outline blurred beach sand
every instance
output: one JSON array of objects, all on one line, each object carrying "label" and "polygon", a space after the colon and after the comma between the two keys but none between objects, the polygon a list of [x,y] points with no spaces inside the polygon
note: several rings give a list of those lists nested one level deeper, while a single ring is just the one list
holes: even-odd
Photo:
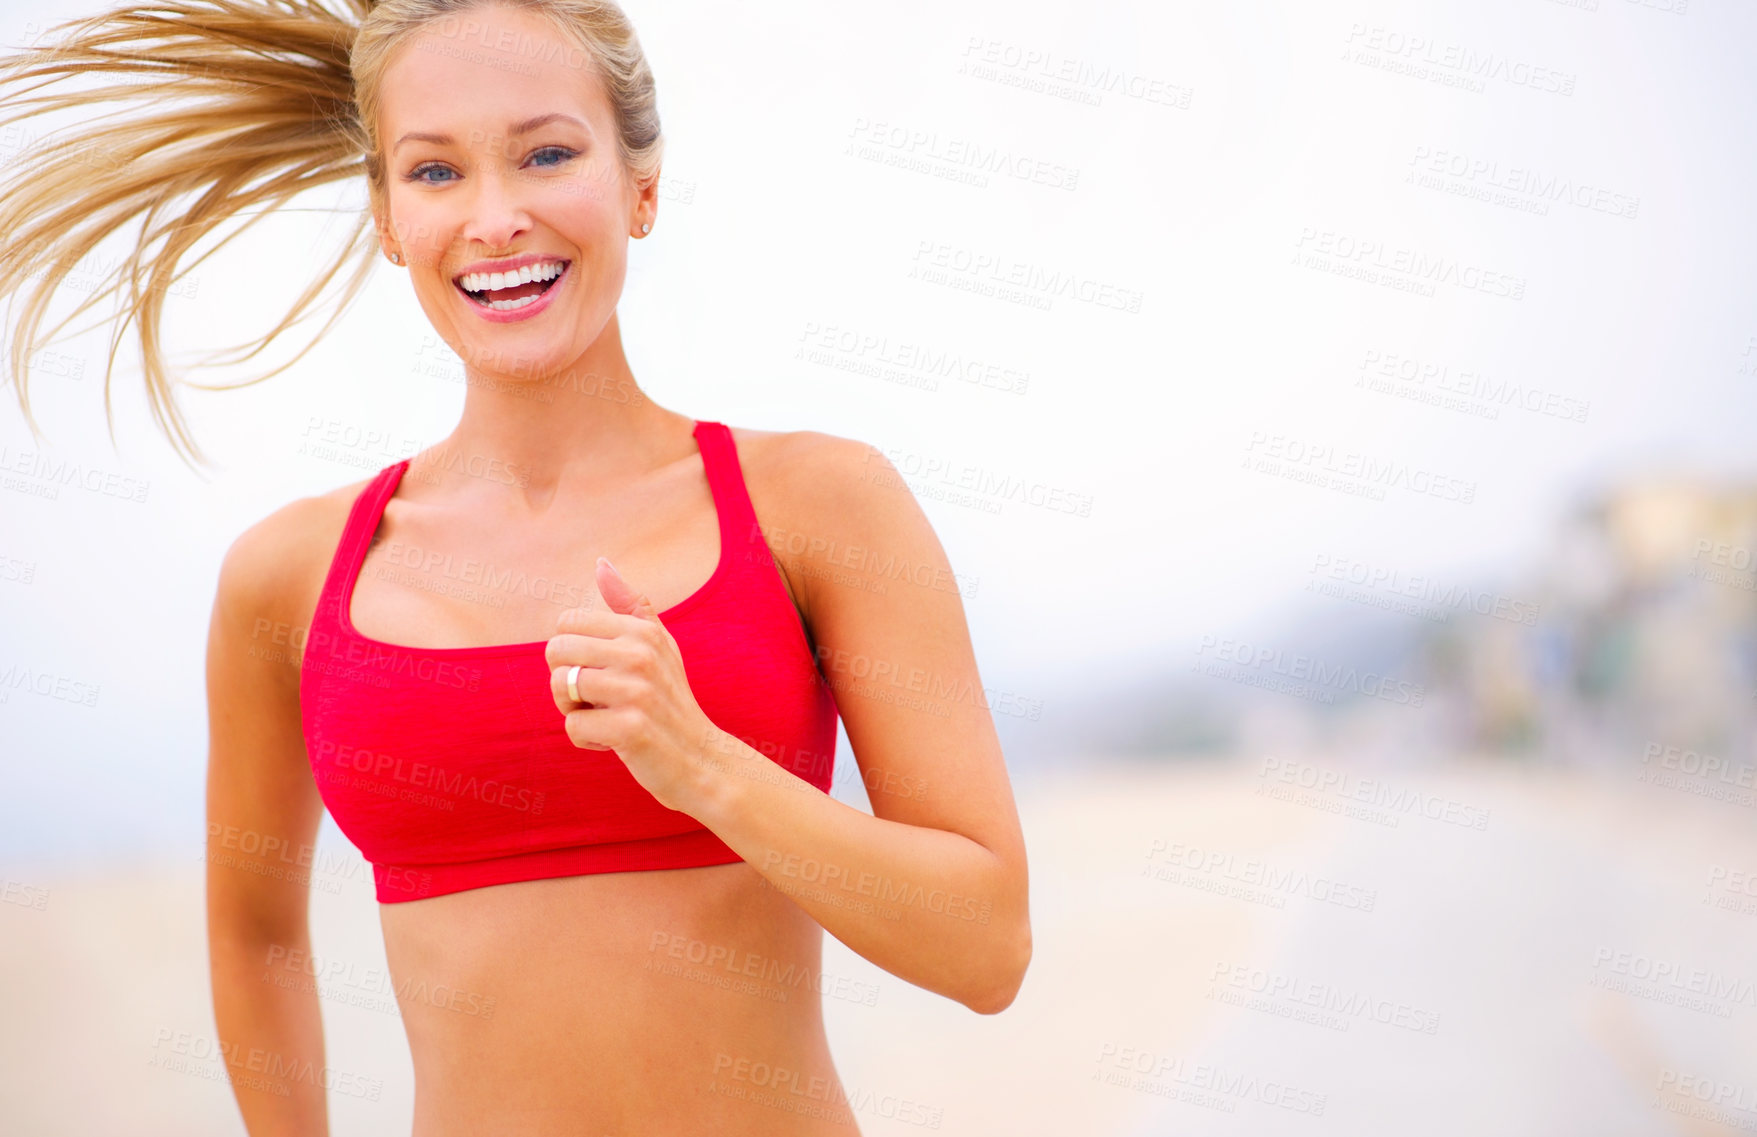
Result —
[{"label": "blurred beach sand", "polygon": [[[1364,773],[1314,757],[1287,780],[1264,776],[1262,761],[1113,765],[1024,779],[1017,788],[1030,846],[1035,954],[1023,992],[1004,1014],[984,1017],[894,979],[828,940],[825,972],[878,985],[872,1002],[823,999],[833,1050],[863,1131],[873,1137],[924,1132],[1024,1135],[1206,1133],[1725,1134],[1757,1123],[1757,899],[1726,883],[1757,868],[1753,809],[1637,781],[1635,770],[1592,776],[1491,761],[1376,774],[1395,796],[1378,804],[1300,788],[1313,770]],[[39,903],[0,903],[0,965],[6,1010],[0,1034],[0,1092],[7,1135],[206,1135],[244,1132],[217,1062],[172,1053],[212,1045],[198,851],[182,862],[26,882]],[[376,1136],[408,1132],[413,1082],[395,1007],[324,998],[330,1067],[383,1081],[376,1101],[331,1092],[332,1133]],[[362,878],[313,896],[315,952],[383,966],[376,907]],[[1722,1104],[1698,1101],[1709,1084]]]}]

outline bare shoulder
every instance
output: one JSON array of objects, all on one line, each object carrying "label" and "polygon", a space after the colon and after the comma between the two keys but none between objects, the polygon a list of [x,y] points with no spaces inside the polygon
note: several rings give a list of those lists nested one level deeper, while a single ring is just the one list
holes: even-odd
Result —
[{"label": "bare shoulder", "polygon": [[902,572],[916,579],[952,579],[943,548],[914,494],[883,452],[869,443],[817,431],[776,432],[734,429],[748,492],[765,538],[808,624],[815,626],[813,607],[823,616],[827,604],[876,603],[879,596],[904,594],[884,585]]},{"label": "bare shoulder", "polygon": [[921,513],[911,493],[882,451],[866,442],[817,431],[761,431],[736,428],[734,434],[746,483],[760,519],[794,523],[801,532],[833,525],[839,518],[846,524],[893,521]]},{"label": "bare shoulder", "polygon": [[216,594],[216,614],[228,617],[228,623],[264,620],[302,629],[314,608],[351,507],[371,479],[365,479],[318,494],[295,499],[255,522],[235,538],[223,557]]}]

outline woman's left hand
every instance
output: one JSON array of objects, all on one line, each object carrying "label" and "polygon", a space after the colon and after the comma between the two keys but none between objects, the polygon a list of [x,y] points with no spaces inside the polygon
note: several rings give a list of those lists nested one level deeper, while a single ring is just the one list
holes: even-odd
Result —
[{"label": "woman's left hand", "polygon": [[[580,748],[613,750],[640,784],[667,808],[686,809],[706,765],[703,760],[720,732],[701,709],[689,685],[678,646],[647,597],[631,588],[607,559],[598,558],[595,580],[608,608],[572,608],[561,613],[545,654],[551,670],[551,690],[570,739]],[[568,693],[567,675],[574,665],[580,666],[576,684],[581,702],[575,702]]]}]

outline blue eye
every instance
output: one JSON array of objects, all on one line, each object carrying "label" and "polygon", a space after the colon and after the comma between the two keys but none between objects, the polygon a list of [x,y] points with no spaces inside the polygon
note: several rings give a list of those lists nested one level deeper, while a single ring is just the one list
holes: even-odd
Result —
[{"label": "blue eye", "polygon": [[554,153],[562,156],[554,165],[558,165],[573,158],[577,152],[561,146],[551,146],[540,148],[532,156],[548,153]]},{"label": "blue eye", "polygon": [[[428,178],[424,175],[435,171],[452,172],[449,167],[439,163],[426,163],[417,167],[404,177],[407,181],[430,185],[439,185],[456,178],[447,178],[436,180]],[[547,146],[534,151],[530,160],[534,161],[539,155],[552,154],[560,156],[553,162],[539,162],[537,167],[553,169],[577,156],[578,152],[566,147],[558,146]]]},{"label": "blue eye", "polygon": [[423,177],[425,173],[436,171],[445,171],[449,172],[447,167],[434,163],[429,163],[418,167],[407,175],[405,180],[432,185],[442,184]]}]

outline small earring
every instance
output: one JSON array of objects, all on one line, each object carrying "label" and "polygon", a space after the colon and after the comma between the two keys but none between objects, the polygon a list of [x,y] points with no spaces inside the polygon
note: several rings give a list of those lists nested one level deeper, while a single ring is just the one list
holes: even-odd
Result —
[{"label": "small earring", "polygon": [[650,231],[650,224],[642,222],[641,231],[644,235]]},{"label": "small earring", "polygon": [[400,254],[393,252],[388,255],[393,264],[400,264]]}]

